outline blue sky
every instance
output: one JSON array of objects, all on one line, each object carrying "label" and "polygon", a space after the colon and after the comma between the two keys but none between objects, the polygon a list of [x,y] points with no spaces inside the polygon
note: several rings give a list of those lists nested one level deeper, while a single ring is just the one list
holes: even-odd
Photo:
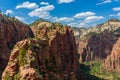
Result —
[{"label": "blue sky", "polygon": [[29,24],[36,20],[40,18],[54,22],[61,22],[62,24],[66,24],[71,26],[74,27],[88,27],[93,26],[97,24],[103,23],[105,21],[111,18],[115,18],[120,19],[120,0],[0,0],[0,10],[5,14],[9,14],[10,16],[14,16],[20,20],[24,22]]}]

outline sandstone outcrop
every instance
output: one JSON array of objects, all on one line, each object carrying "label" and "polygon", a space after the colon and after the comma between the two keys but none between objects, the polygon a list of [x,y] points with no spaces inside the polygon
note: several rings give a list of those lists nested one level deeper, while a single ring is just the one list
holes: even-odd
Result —
[{"label": "sandstone outcrop", "polygon": [[120,21],[116,19],[112,18],[114,19],[111,19],[102,24],[97,25],[93,27],[91,27],[84,31],[82,33],[80,36],[80,40],[81,40],[87,37],[88,36],[90,36],[87,34],[95,33],[99,34],[107,30],[107,31],[112,32],[113,32],[118,29],[120,28]]},{"label": "sandstone outcrop", "polygon": [[97,25],[96,27],[92,27],[86,30],[81,33],[80,38],[81,39],[77,40],[78,46],[77,45],[78,49],[78,54],[80,54],[80,57],[79,62],[90,61],[98,59],[98,60],[102,60],[106,58],[111,52],[111,50],[113,46],[116,42],[117,40],[120,36],[120,21],[116,19],[112,19],[110,20],[109,20],[103,24]]},{"label": "sandstone outcrop", "polygon": [[80,28],[74,27],[73,30],[74,30],[74,34],[76,41],[76,43],[78,43],[80,39],[80,37],[83,33],[87,31],[88,30],[84,28]]},{"label": "sandstone outcrop", "polygon": [[10,53],[14,45],[19,41],[24,39],[33,37],[34,36],[29,26],[26,25],[14,18],[6,17],[5,15],[1,14],[0,15],[0,75],[6,66],[10,55]]},{"label": "sandstone outcrop", "polygon": [[106,69],[106,71],[110,72],[108,71],[116,72],[120,73],[120,37],[114,45],[111,53],[108,57],[107,57],[102,65],[102,68]]},{"label": "sandstone outcrop", "polygon": [[99,60],[102,60],[106,58],[111,52],[113,46],[117,39],[113,34],[108,32],[107,30],[106,32],[100,33],[102,34],[93,35],[79,42],[78,51],[80,55],[79,63],[80,62],[89,61],[97,60],[95,59]]},{"label": "sandstone outcrop", "polygon": [[6,80],[6,78],[21,80],[21,79],[30,80],[73,80],[77,79],[80,80],[79,74],[78,73],[79,69],[77,59],[77,47],[76,45],[74,36],[73,31],[70,27],[60,25],[48,22],[44,22],[38,21],[31,25],[31,27],[35,35],[35,38],[31,39],[27,39],[23,41],[18,42],[14,48],[12,52],[7,66],[2,76],[2,80]]}]

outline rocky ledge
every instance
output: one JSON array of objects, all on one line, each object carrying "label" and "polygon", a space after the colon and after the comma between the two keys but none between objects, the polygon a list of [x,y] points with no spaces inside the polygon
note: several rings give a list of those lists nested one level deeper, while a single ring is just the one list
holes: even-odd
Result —
[{"label": "rocky ledge", "polygon": [[[47,22],[38,22],[40,23],[35,23],[32,25],[32,29],[35,35],[35,38],[28,39],[18,42],[14,48],[9,59],[8,65],[7,66],[2,76],[2,80],[8,80],[6,79],[17,80],[39,80],[73,80],[77,79],[80,80],[79,72],[79,68],[77,58],[77,47],[76,45],[74,36],[73,31],[70,27],[64,26],[64,27],[59,25],[58,27],[58,25]],[[37,28],[34,28],[35,27]]]}]

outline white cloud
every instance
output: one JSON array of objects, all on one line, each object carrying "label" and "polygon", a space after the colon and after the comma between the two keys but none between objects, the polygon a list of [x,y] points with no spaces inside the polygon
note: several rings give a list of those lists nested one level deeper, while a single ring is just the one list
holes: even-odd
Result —
[{"label": "white cloud", "polygon": [[7,10],[6,9],[5,14],[12,14],[14,12],[11,10]]},{"label": "white cloud", "polygon": [[78,24],[80,24],[76,22],[72,22],[67,25],[74,27],[79,27]]},{"label": "white cloud", "polygon": [[86,25],[86,23],[82,22],[71,22],[73,23],[69,23],[68,25],[74,27],[85,27]]},{"label": "white cloud", "polygon": [[93,12],[88,11],[86,12],[79,13],[73,16],[75,18],[85,18],[86,17],[95,15],[95,13]]},{"label": "white cloud", "polygon": [[75,20],[73,18],[63,17],[59,18],[56,18],[55,22],[69,22]]},{"label": "white cloud", "polygon": [[[108,16],[111,16],[120,17],[120,13],[119,10],[120,12],[120,7],[116,7],[111,9],[114,11],[118,11],[118,13],[116,14],[112,14]],[[118,1],[120,0],[116,0]]]},{"label": "white cloud", "polygon": [[49,11],[51,11],[55,8],[54,5],[46,5],[48,6],[41,7],[34,10],[28,14],[30,17],[35,17],[35,16],[40,18],[47,19],[51,17]]},{"label": "white cloud", "polygon": [[120,12],[116,14],[112,14],[108,16],[115,17],[120,17]]},{"label": "white cloud", "polygon": [[69,23],[68,25],[74,27],[78,24],[75,22],[71,22],[73,23]]},{"label": "white cloud", "polygon": [[14,17],[21,21],[22,21],[26,20],[22,17],[16,16]]},{"label": "white cloud", "polygon": [[89,16],[91,17],[87,17],[84,21],[85,23],[89,23],[95,21],[97,21],[105,18],[102,16]]},{"label": "white cloud", "polygon": [[120,17],[120,12],[116,15]]},{"label": "white cloud", "polygon": [[67,25],[69,25],[73,27],[86,27],[93,26],[94,23],[95,25],[95,22],[100,20],[105,18],[102,16],[90,16],[86,18],[85,18],[82,20],[77,21],[75,20],[72,22]]},{"label": "white cloud", "polygon": [[69,26],[76,27],[84,27],[93,26],[93,24],[96,24],[94,23],[100,20],[105,18],[102,16],[96,16],[96,13],[89,11],[85,11],[87,12],[82,12],[77,14],[72,17],[62,17],[60,18],[56,17],[52,17],[52,21],[57,22],[62,22],[66,24],[66,22]]},{"label": "white cloud", "polygon": [[115,7],[117,8],[112,8],[113,11],[120,11],[120,7]]},{"label": "white cloud", "polygon": [[39,4],[44,5],[49,5],[49,3],[47,2],[42,2]]},{"label": "white cloud", "polygon": [[33,9],[40,7],[35,3],[30,3],[29,1],[25,1],[27,2],[23,2],[22,4],[16,6],[16,9],[22,8]]},{"label": "white cloud", "polygon": [[108,15],[112,17],[113,16],[117,16],[115,14],[112,14]]},{"label": "white cloud", "polygon": [[73,0],[58,0],[58,2],[59,4],[64,3],[70,3],[75,1]]},{"label": "white cloud", "polygon": [[100,5],[110,3],[113,1],[111,0],[102,0],[102,2],[96,4],[96,5]]}]

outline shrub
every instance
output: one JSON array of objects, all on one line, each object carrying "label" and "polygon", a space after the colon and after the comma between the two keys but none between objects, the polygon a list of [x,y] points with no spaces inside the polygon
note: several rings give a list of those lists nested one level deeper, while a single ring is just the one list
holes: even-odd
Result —
[{"label": "shrub", "polygon": [[26,53],[26,50],[24,49],[20,49],[20,51],[18,57],[19,62],[20,66],[22,66],[28,62],[25,60]]}]

